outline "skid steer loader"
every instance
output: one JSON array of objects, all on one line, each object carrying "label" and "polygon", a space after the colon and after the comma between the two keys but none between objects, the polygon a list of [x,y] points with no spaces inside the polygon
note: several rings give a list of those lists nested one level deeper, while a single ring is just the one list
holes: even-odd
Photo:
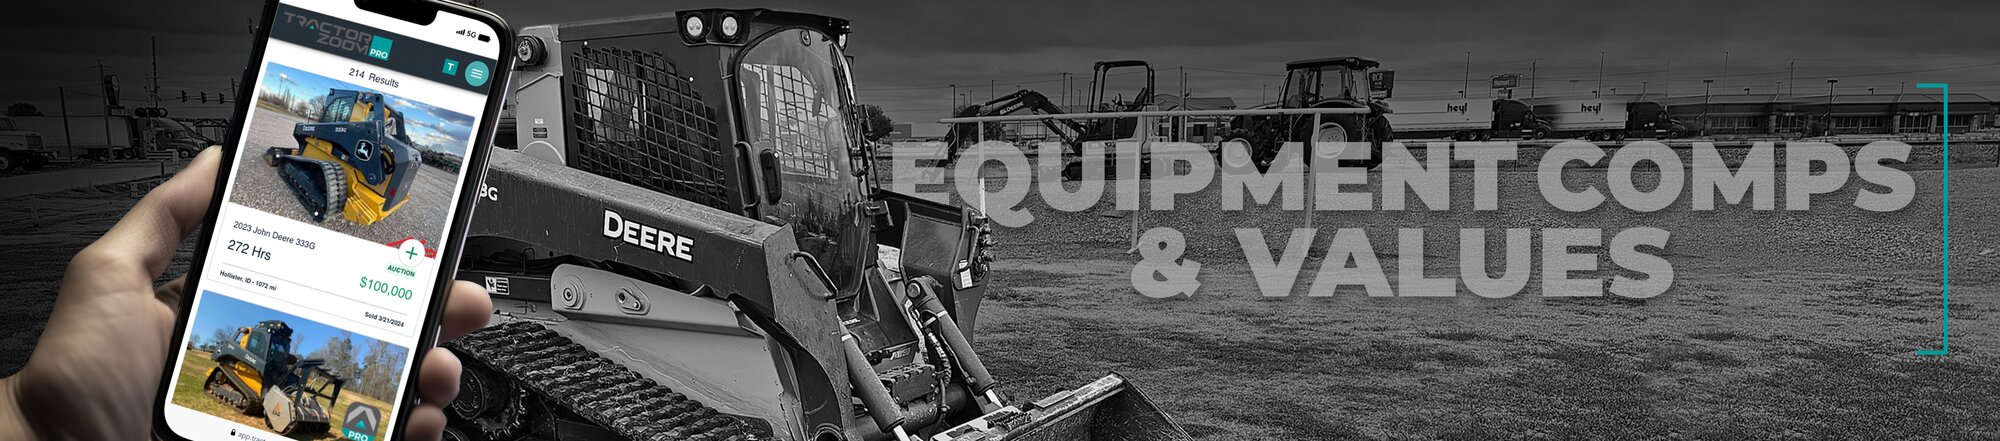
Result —
[{"label": "skid steer loader", "polygon": [[419,152],[404,128],[403,114],[393,109],[380,93],[333,89],[329,90],[317,121],[297,123],[294,130],[297,147],[271,147],[266,154],[267,164],[278,168],[278,174],[315,222],[324,222],[339,213],[342,218],[361,225],[368,225],[384,219],[407,202],[420,164]]},{"label": "skid steer loader", "polygon": [[465,362],[460,394],[450,407],[450,440],[560,439],[861,441],[1087,439],[1136,441],[1185,439],[1187,434],[1117,374],[1040,400],[1009,400],[975,351],[973,334],[994,243],[985,217],[974,210],[883,191],[869,146],[860,139],[845,48],[848,21],[791,11],[711,9],[523,29],[511,99],[464,250],[459,278],[484,284],[496,303],[494,325],[445,344]]},{"label": "skid steer loader", "polygon": [[307,433],[324,433],[330,428],[331,414],[345,380],[323,368],[324,360],[302,358],[290,352],[292,329],[282,321],[270,320],[239,329],[236,341],[221,348],[212,355],[218,365],[207,374],[204,389],[209,395],[246,414],[264,416],[267,427],[280,434]]}]

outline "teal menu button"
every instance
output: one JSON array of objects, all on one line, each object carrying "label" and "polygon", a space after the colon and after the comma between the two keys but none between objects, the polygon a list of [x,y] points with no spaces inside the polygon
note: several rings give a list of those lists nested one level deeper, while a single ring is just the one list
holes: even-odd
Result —
[{"label": "teal menu button", "polygon": [[482,61],[474,61],[466,65],[465,74],[465,79],[469,85],[476,87],[482,86],[488,82],[490,73],[488,65]]}]

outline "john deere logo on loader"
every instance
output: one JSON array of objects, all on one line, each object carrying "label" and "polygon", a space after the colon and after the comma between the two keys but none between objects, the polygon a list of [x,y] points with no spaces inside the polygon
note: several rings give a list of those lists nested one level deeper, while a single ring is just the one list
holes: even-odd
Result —
[{"label": "john deere logo on loader", "polygon": [[343,438],[353,441],[374,441],[379,431],[378,427],[382,415],[379,409],[361,403],[354,403],[349,405],[344,417],[342,426],[343,432]]}]

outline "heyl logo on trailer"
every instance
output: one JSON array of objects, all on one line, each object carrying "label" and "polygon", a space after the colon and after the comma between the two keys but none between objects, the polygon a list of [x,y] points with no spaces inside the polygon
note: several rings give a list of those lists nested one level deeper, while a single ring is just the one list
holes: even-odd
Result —
[{"label": "heyl logo on trailer", "polygon": [[1468,111],[1469,103],[1464,103],[1456,104],[1446,103],[1445,110],[1448,113],[1454,113],[1463,114]]},{"label": "heyl logo on trailer", "polygon": [[691,249],[693,239],[670,232],[656,227],[625,219],[617,212],[607,209],[605,211],[603,235],[608,238],[620,239],[625,243],[692,262]]},{"label": "heyl logo on trailer", "polygon": [[1590,104],[1586,103],[1584,104],[1580,104],[1581,110],[1583,112],[1594,114],[1600,114],[1603,108],[1603,103]]}]

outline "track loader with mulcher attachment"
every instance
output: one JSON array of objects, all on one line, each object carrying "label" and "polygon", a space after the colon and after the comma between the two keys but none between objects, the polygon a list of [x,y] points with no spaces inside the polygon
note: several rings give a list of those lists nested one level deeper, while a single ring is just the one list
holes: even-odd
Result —
[{"label": "track loader with mulcher attachment", "polygon": [[974,348],[976,315],[990,279],[991,228],[977,211],[882,190],[871,147],[861,139],[845,48],[850,25],[843,19],[784,11],[712,9],[523,29],[510,101],[466,243],[458,277],[485,285],[497,304],[493,326],[445,343],[465,364],[459,396],[450,406],[447,437],[462,440],[560,439],[861,441],[866,440],[1180,440],[1188,435],[1116,373],[1040,400],[1008,400]]},{"label": "track loader with mulcher attachment", "polygon": [[303,359],[290,352],[292,330],[284,321],[268,320],[252,326],[239,328],[235,341],[225,343],[210,356],[218,363],[206,376],[204,388],[209,395],[238,411],[251,415],[263,415],[268,428],[282,435],[298,433],[326,433],[330,427],[331,411],[346,380],[323,368],[324,361],[320,359]]},{"label": "track loader with mulcher attachment", "polygon": [[265,156],[268,165],[276,167],[279,176],[315,223],[339,217],[358,224],[369,225],[386,218],[410,199],[410,191],[421,163],[420,153],[405,130],[404,115],[390,107],[381,93],[334,89],[329,91],[316,121],[297,123],[294,128],[295,147],[270,147]]}]

